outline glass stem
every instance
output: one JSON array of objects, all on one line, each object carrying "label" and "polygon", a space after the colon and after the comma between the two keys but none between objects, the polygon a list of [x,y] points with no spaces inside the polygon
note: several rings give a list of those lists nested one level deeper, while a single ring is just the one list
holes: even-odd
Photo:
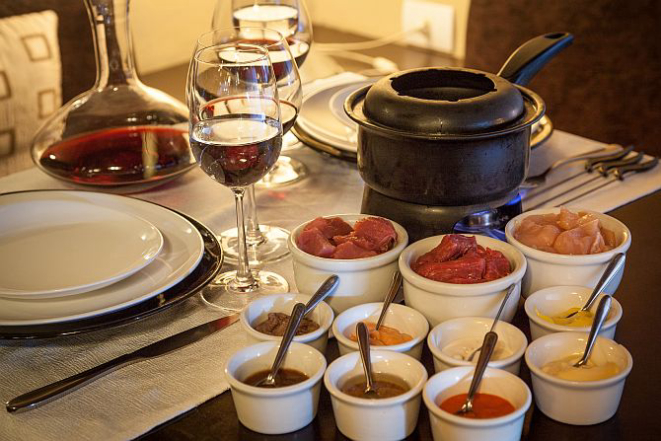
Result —
[{"label": "glass stem", "polygon": [[247,249],[244,219],[243,204],[243,200],[245,192],[245,188],[233,188],[235,198],[237,221],[238,243],[238,264],[235,284],[240,287],[246,287],[255,285],[256,282],[250,270]]},{"label": "glass stem", "polygon": [[266,241],[266,239],[260,230],[259,223],[257,216],[256,202],[255,189],[255,185],[249,185],[247,192],[246,221],[246,232],[247,242],[249,246],[257,246]]}]

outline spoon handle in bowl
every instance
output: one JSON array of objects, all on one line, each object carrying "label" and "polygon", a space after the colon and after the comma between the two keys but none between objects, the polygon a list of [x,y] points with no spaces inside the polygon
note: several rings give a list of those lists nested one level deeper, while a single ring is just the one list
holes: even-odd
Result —
[{"label": "spoon handle in bowl", "polygon": [[308,302],[305,306],[305,315],[309,314],[311,311],[337,287],[340,279],[337,275],[333,274],[329,278],[325,280]]},{"label": "spoon handle in bowl", "polygon": [[356,328],[356,332],[358,340],[359,351],[365,373],[367,389],[365,390],[373,390],[373,381],[370,351],[369,331],[363,321],[357,323]]},{"label": "spoon handle in bowl", "polygon": [[494,331],[489,331],[485,336],[483,341],[482,350],[479,355],[474,374],[468,392],[466,401],[472,403],[474,396],[478,389],[484,373],[493,353],[499,336]]},{"label": "spoon handle in bowl", "polygon": [[588,311],[598,296],[613,279],[624,263],[625,259],[625,255],[622,253],[616,253],[609,263],[602,276],[595,287],[590,297],[581,310],[584,311]]},{"label": "spoon handle in bowl", "polygon": [[379,330],[386,316],[386,312],[389,306],[392,302],[396,296],[398,292],[402,282],[402,276],[400,271],[396,270],[393,276],[389,292],[384,300],[384,302],[381,313],[376,324],[375,330]]},{"label": "spoon handle in bowl", "polygon": [[277,352],[270,372],[267,378],[268,383],[274,381],[277,373],[281,366],[286,356],[289,347],[294,338],[305,311],[305,305],[301,303],[295,303],[291,316]]},{"label": "spoon handle in bowl", "polygon": [[595,313],[594,320],[589,333],[585,351],[583,357],[573,366],[579,367],[587,363],[595,343],[600,330],[608,315],[611,306],[612,300],[611,296],[606,295],[602,297]]}]

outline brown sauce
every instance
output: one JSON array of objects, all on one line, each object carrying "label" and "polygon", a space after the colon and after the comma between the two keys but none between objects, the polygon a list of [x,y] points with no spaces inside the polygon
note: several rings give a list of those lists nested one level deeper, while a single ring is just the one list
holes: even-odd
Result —
[{"label": "brown sauce", "polygon": [[299,371],[292,369],[281,368],[276,375],[275,380],[275,385],[271,386],[263,385],[257,386],[258,383],[269,375],[270,369],[259,371],[251,375],[243,381],[246,384],[259,387],[268,388],[276,388],[289,386],[303,382],[309,378],[307,375]]},{"label": "brown sauce", "polygon": [[[290,318],[290,315],[283,313],[275,312],[277,313],[268,313],[267,319],[254,327],[257,331],[268,335],[277,336],[283,336]],[[321,326],[314,321],[307,318],[303,318],[297,330],[296,335],[301,335],[313,332]]]},{"label": "brown sauce", "polygon": [[364,375],[353,377],[344,382],[341,391],[351,396],[370,399],[379,399],[388,398],[400,395],[411,389],[405,381],[400,378],[390,374],[374,374],[374,387],[375,393],[365,394],[366,382]]},{"label": "brown sauce", "polygon": [[[484,393],[476,393],[473,399],[473,411],[468,413],[458,415],[466,418],[483,419],[500,417],[511,413],[515,411],[515,407],[507,400],[496,395]],[[449,413],[456,414],[463,405],[467,396],[466,392],[446,399],[440,404],[440,408]]]}]

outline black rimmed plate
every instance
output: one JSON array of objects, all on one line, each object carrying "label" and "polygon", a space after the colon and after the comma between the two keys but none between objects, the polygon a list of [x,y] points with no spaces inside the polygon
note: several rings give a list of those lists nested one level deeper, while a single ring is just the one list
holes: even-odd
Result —
[{"label": "black rimmed plate", "polygon": [[29,339],[50,338],[59,336],[70,335],[111,328],[138,321],[163,311],[182,302],[195,294],[213,280],[220,270],[223,260],[223,255],[221,247],[214,234],[199,222],[187,215],[152,202],[142,201],[163,207],[185,218],[197,229],[203,240],[204,250],[201,260],[194,270],[178,283],[159,294],[135,305],[113,312],[79,320],[45,324],[18,326],[0,326],[0,339]]}]

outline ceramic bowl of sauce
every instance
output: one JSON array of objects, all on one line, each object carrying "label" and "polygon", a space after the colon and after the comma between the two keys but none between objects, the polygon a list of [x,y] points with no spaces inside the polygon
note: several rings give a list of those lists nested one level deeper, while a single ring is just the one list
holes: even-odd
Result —
[{"label": "ceramic bowl of sauce", "polygon": [[324,376],[324,385],[330,393],[335,420],[338,428],[347,438],[356,439],[400,440],[410,435],[417,427],[420,405],[420,395],[427,378],[427,371],[419,361],[405,354],[377,349],[373,349],[370,353],[375,380],[381,385],[377,385],[377,394],[365,396],[363,367],[358,352],[352,352],[340,357],[330,364]]},{"label": "ceramic bowl of sauce", "polygon": [[610,339],[598,336],[587,366],[578,369],[572,366],[583,354],[589,334],[577,332],[558,332],[541,337],[531,343],[526,352],[525,359],[530,370],[536,406],[547,416],[559,422],[576,425],[589,425],[601,423],[612,417],[617,411],[627,376],[631,370],[633,363],[630,353],[621,345]]},{"label": "ceramic bowl of sauce", "polygon": [[316,416],[322,379],[326,366],[325,358],[320,352],[309,345],[293,342],[288,350],[287,356],[276,378],[276,387],[269,388],[256,386],[260,379],[267,376],[278,349],[279,342],[262,342],[237,351],[229,360],[225,371],[225,375],[230,387],[239,421],[250,430],[265,434],[282,434],[298,430],[309,424]]},{"label": "ceramic bowl of sauce", "polygon": [[[429,325],[425,317],[419,312],[407,306],[392,303],[387,310],[386,317],[378,333],[370,332],[370,342],[373,349],[377,349],[404,353],[420,360],[422,353],[423,345],[429,329]],[[356,324],[361,320],[368,325],[368,329],[372,329],[378,320],[384,303],[368,303],[351,308],[338,315],[332,326],[332,332],[337,340],[340,356],[351,352],[358,351],[358,344],[355,335]]]},{"label": "ceramic bowl of sauce", "polygon": [[532,402],[532,395],[526,384],[518,377],[504,370],[487,367],[479,389],[473,403],[473,414],[460,416],[455,414],[464,402],[474,371],[474,367],[457,367],[440,372],[430,378],[423,390],[423,400],[429,412],[432,433],[434,440],[454,441],[517,440],[521,437],[525,415]]},{"label": "ceramic bowl of sauce", "polygon": [[[470,354],[481,346],[485,335],[493,323],[493,319],[480,317],[464,317],[446,321],[434,327],[427,337],[427,343],[433,356],[435,372],[439,372],[455,367],[475,365],[479,356],[479,352],[474,356],[472,361],[468,361]],[[488,366],[494,368],[503,369],[516,375],[519,375],[520,365],[528,342],[523,332],[516,327],[500,320],[494,330],[498,335],[498,339],[495,349]]]},{"label": "ceramic bowl of sauce", "polygon": [[[596,299],[589,311],[579,313],[569,319],[565,319],[569,314],[583,307],[593,291],[592,288],[580,286],[556,286],[543,289],[534,293],[527,298],[525,304],[525,311],[529,320],[532,341],[546,335],[558,332],[582,332],[589,333],[596,309],[603,294]],[[600,335],[613,340],[616,332],[616,327],[622,316],[623,312],[621,304],[613,297],[609,314],[600,331]]]},{"label": "ceramic bowl of sauce", "polygon": [[[299,302],[305,304],[310,300],[311,296],[303,294],[291,293],[285,293],[266,296],[253,300],[241,313],[241,325],[247,336],[249,344],[257,343],[265,341],[280,342],[295,303]],[[334,319],[334,313],[327,303],[321,302],[310,314],[303,319],[299,331],[293,341],[310,345],[321,352],[325,353],[328,337],[328,331]]]}]

